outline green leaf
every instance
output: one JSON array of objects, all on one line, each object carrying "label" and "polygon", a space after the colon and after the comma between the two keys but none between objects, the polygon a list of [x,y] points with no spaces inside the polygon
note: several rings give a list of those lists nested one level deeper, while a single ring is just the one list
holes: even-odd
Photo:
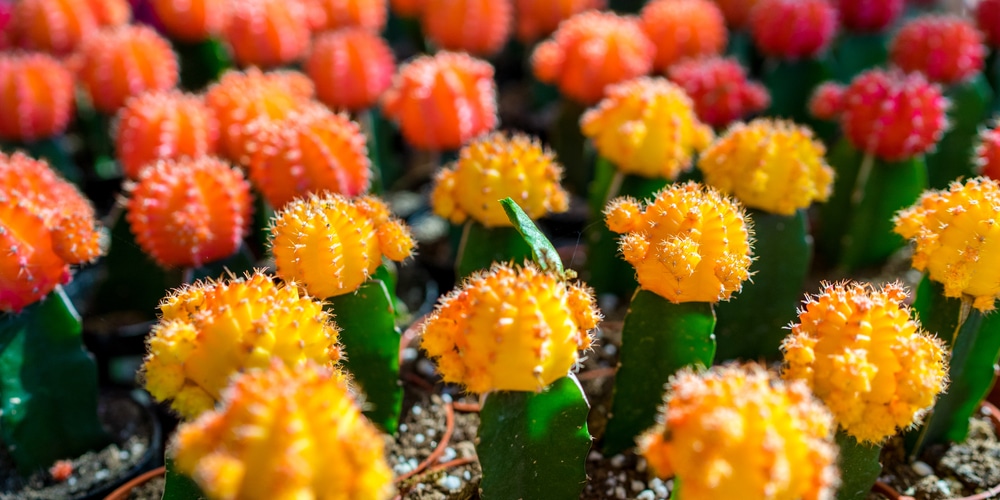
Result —
[{"label": "green leaf", "polygon": [[176,470],[174,462],[170,457],[165,457],[166,470],[164,491],[161,500],[202,500],[206,498],[194,480]]},{"label": "green leaf", "polygon": [[513,199],[508,197],[500,201],[508,218],[522,237],[524,241],[530,248],[534,262],[543,270],[552,270],[560,274],[564,273],[563,264],[559,255],[554,246],[535,224],[516,203]]},{"label": "green leaf", "polygon": [[592,440],[587,425],[587,418],[590,407],[576,378],[571,374],[556,381],[539,393],[512,391],[495,392],[488,395],[480,413],[479,440],[476,448],[483,473],[481,488],[483,498],[494,500],[519,499],[577,500],[586,482],[585,462]]},{"label": "green leaf", "polygon": [[461,240],[459,245],[456,266],[456,278],[462,279],[477,271],[489,269],[494,262],[511,262],[519,264],[526,260],[533,258],[532,248],[514,227],[498,227],[488,228],[477,222],[470,220],[464,225]]},{"label": "green leaf", "polygon": [[48,296],[17,314],[0,314],[0,436],[22,474],[50,466],[56,460],[76,457],[88,451],[100,449],[112,441],[101,426],[97,412],[98,394],[96,365],[92,356],[83,349],[80,318],[61,289],[57,288]]},{"label": "green leaf", "polygon": [[633,267],[621,258],[618,246],[618,235],[610,231],[604,222],[602,213],[608,202],[619,196],[629,196],[641,200],[652,197],[670,182],[663,178],[653,179],[621,173],[610,160],[599,156],[597,160],[595,181],[591,184],[590,197],[591,222],[584,230],[588,247],[587,258],[588,277],[587,282],[598,294],[611,293],[624,298],[632,295],[638,285]]},{"label": "green leaf", "polygon": [[172,42],[179,57],[181,86],[188,91],[195,92],[199,91],[218,79],[227,69],[233,66],[229,51],[219,39],[211,38],[200,42],[192,43],[177,41]]},{"label": "green leaf", "polygon": [[810,267],[812,252],[811,238],[808,232],[808,222],[805,210],[799,210],[792,216],[777,215],[750,208],[748,214],[753,223],[755,234],[754,252],[756,259],[751,266],[752,282],[744,282],[742,290],[729,301],[716,304],[715,309],[717,320],[715,331],[717,342],[716,363],[736,359],[772,362],[781,360],[780,344],[788,333],[786,326],[796,319],[798,306],[802,298],[803,285]]},{"label": "green leaf", "polygon": [[391,296],[383,281],[372,279],[363,284],[356,292],[328,298],[329,307],[335,315],[335,322],[341,329],[340,337],[347,359],[344,363],[346,370],[354,376],[354,380],[366,396],[364,413],[374,423],[389,433],[396,433],[402,404],[402,390],[399,380],[399,355],[400,333],[395,326],[395,315]]},{"label": "green leaf", "polygon": [[980,73],[966,82],[949,87],[945,93],[952,105],[948,113],[950,125],[935,150],[927,155],[927,162],[929,174],[929,186],[933,189],[945,189],[954,179],[974,177],[976,164],[974,158],[974,149],[979,140],[979,130],[990,115],[990,107],[993,97],[993,93],[984,75]]},{"label": "green leaf", "polygon": [[665,386],[678,370],[691,366],[712,366],[715,350],[715,339],[713,332],[715,321],[712,303],[690,302],[675,304],[648,290],[638,289],[634,295],[624,321],[619,365],[615,379],[612,408],[604,439],[605,455],[617,454],[635,446],[635,438],[654,425],[658,408],[662,405]]},{"label": "green leaf", "polygon": [[862,33],[846,32],[839,38],[834,46],[834,56],[836,63],[838,81],[845,83],[851,82],[855,76],[869,69],[883,66],[888,58],[888,33],[883,32],[877,33]]},{"label": "green leaf", "polygon": [[[947,391],[940,395],[920,434],[920,439],[913,450],[918,451],[926,445],[943,442],[963,442],[968,435],[970,419],[982,401],[989,393],[995,379],[994,368],[1000,356],[1000,315],[994,314],[986,315],[968,305],[963,312],[963,303],[961,299],[944,297],[943,286],[925,276],[918,289],[914,307],[925,330],[944,340],[950,352],[949,383]],[[960,319],[964,314],[966,319],[959,325]]]},{"label": "green leaf", "polygon": [[841,484],[837,493],[837,500],[863,500],[867,498],[882,469],[879,459],[881,446],[868,445],[859,443],[854,437],[848,435],[842,431],[838,431],[835,436],[835,441],[839,448],[838,463],[841,473]]}]

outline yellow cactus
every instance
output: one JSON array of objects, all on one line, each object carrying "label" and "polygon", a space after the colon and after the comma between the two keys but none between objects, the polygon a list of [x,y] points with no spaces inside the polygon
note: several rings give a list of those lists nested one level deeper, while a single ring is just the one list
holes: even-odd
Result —
[{"label": "yellow cactus", "polygon": [[904,303],[908,292],[899,284],[889,284],[878,290],[868,283],[824,284],[822,294],[807,299],[799,314],[799,323],[792,325],[792,332],[782,343],[785,366],[783,375],[785,380],[804,380],[816,395],[830,408],[841,428],[860,442],[877,444],[919,420],[945,386],[947,370],[945,354],[940,340],[923,332]]},{"label": "yellow cactus", "polygon": [[226,282],[199,282],[176,291],[161,303],[161,320],[154,327],[148,343],[149,350],[143,368],[146,389],[159,401],[172,400],[171,407],[183,417],[190,419],[213,407],[231,377],[241,371],[268,366],[274,357],[292,365],[299,365],[309,360],[332,366],[340,360],[341,352],[338,343],[339,330],[321,304],[301,294],[295,285],[279,286],[267,275],[257,272],[241,280]]},{"label": "yellow cactus", "polygon": [[590,331],[601,320],[591,291],[580,284],[569,284],[556,274],[542,271],[530,264],[521,268],[495,263],[490,270],[471,275],[461,287],[442,299],[435,310],[423,324],[422,347],[435,361],[445,381],[464,385],[469,393],[483,393],[496,390],[511,391],[538,391],[568,373],[569,369],[578,361],[578,351],[591,345]]},{"label": "yellow cactus", "polygon": [[381,264],[383,257],[396,261],[402,261],[411,255],[415,244],[406,225],[391,216],[389,210],[381,200],[367,196],[351,200],[337,194],[325,193],[290,202],[275,217],[271,229],[271,247],[279,277],[286,281],[299,281],[312,296],[328,298],[352,292],[358,289]]},{"label": "yellow cactus", "polygon": [[493,133],[474,140],[462,149],[458,161],[451,167],[440,170],[436,177],[431,202],[435,213],[459,225],[469,217],[487,227],[512,226],[499,201],[510,196],[533,220],[551,213],[565,212],[568,208],[568,194],[561,188],[562,167],[556,163],[552,153],[541,146],[538,141],[522,134]]},{"label": "yellow cactus", "polygon": [[1000,254],[1000,182],[986,177],[977,177],[964,182],[953,182],[948,190],[926,192],[913,206],[898,213],[895,219],[895,232],[916,242],[916,246],[912,261],[914,269],[928,271],[930,279],[943,284],[945,296],[955,298],[968,297],[973,299],[973,307],[983,312],[995,309],[995,300],[1000,297],[1000,266],[996,263]]},{"label": "yellow cactus", "polygon": [[701,154],[698,165],[704,174],[706,183],[739,199],[745,206],[781,215],[793,215],[797,210],[806,208],[815,201],[826,201],[831,194],[834,171],[824,160],[825,148],[808,127],[797,125],[789,121],[759,119],[747,124],[736,124]]},{"label": "yellow cactus", "polygon": [[670,383],[660,424],[639,439],[639,448],[653,470],[660,477],[676,476],[679,480],[679,495],[686,500],[704,500],[750,498],[765,498],[773,500],[815,500],[831,498],[839,480],[836,464],[836,447],[833,443],[834,420],[829,412],[812,397],[804,384],[775,381],[762,367],[752,364],[743,367],[729,365],[698,374],[688,369],[680,371]]},{"label": "yellow cactus", "polygon": [[637,78],[609,87],[604,100],[583,115],[581,125],[584,136],[592,139],[599,154],[614,163],[621,172],[651,178],[665,178],[673,181],[683,172],[690,169],[694,153],[706,149],[713,137],[712,129],[698,120],[691,100],[681,88],[663,78]]},{"label": "yellow cactus", "polygon": [[740,204],[712,189],[691,182],[670,186],[659,192],[645,209],[634,199],[626,197],[613,200],[605,210],[605,219],[610,231],[626,234],[620,239],[620,248],[625,260],[635,268],[640,286],[675,303],[690,302],[716,302],[729,299],[732,293],[741,290],[742,284],[750,275],[752,230]]},{"label": "yellow cactus", "polygon": [[341,374],[310,362],[294,370],[277,360],[269,368],[244,374],[235,380],[227,392],[221,409],[205,413],[196,421],[181,425],[173,452],[177,469],[193,478],[207,496],[213,499],[270,500],[288,499],[347,500],[376,500],[389,498],[393,492],[391,471],[386,462],[382,437],[371,423],[362,415]]}]

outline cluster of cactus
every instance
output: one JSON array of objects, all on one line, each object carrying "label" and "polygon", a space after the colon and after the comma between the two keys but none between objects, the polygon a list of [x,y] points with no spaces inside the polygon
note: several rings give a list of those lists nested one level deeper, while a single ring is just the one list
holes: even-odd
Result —
[{"label": "cluster of cactus", "polygon": [[[18,0],[7,23],[0,2],[0,147],[25,151],[0,155],[0,247],[0,335],[0,439],[24,474],[110,442],[97,419],[97,371],[80,342],[81,320],[64,290],[77,266],[104,258],[95,312],[137,312],[152,323],[139,379],[148,392],[184,420],[169,449],[168,497],[386,499],[401,490],[387,464],[382,438],[402,430],[401,340],[394,266],[413,257],[418,238],[379,195],[415,181],[430,181],[421,198],[436,218],[452,224],[450,256],[458,283],[414,329],[441,381],[482,397],[477,449],[484,498],[580,498],[592,447],[607,456],[634,451],[683,498],[864,498],[879,475],[882,444],[906,429],[907,459],[931,445],[964,440],[976,409],[991,389],[1000,352],[1000,321],[991,312],[1000,293],[1000,132],[986,120],[1000,105],[1000,1],[979,1],[974,18],[930,14],[904,19],[904,0],[559,0],[245,0],[149,0],[148,23],[124,1]],[[591,436],[589,403],[576,374],[587,352],[602,341],[598,303],[623,306],[621,340],[604,434]],[[524,58],[533,103],[554,112],[546,138],[501,129],[501,88],[490,59]],[[535,221],[576,210],[588,214],[580,234],[586,260],[579,281]],[[902,283],[876,285],[859,278],[897,255],[925,275],[911,303]],[[105,221],[77,189],[97,179],[121,185]],[[803,292],[819,266],[846,280]],[[395,167],[400,142],[428,165]],[[395,66],[397,45],[425,52]],[[73,134],[81,134],[90,165],[79,162]]]}]

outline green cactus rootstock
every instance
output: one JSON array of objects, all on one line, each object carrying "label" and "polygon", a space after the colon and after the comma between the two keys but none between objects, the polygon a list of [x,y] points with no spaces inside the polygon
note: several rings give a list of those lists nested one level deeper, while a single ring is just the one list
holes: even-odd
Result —
[{"label": "green cactus rootstock", "polygon": [[672,375],[684,367],[695,366],[710,367],[713,363],[717,343],[713,333],[716,322],[712,304],[705,302],[690,302],[675,304],[648,290],[638,289],[634,295],[624,321],[619,365],[615,380],[612,406],[604,438],[603,447],[605,455],[617,454],[634,447],[636,437],[654,425],[658,408],[662,403],[664,388]]},{"label": "green cactus rootstock", "polygon": [[846,83],[851,81],[859,74],[870,69],[884,66],[888,58],[889,35],[883,32],[875,33],[859,33],[849,32],[841,35],[834,47],[833,57],[835,62],[837,80]]},{"label": "green cactus rootstock", "polygon": [[329,307],[335,316],[335,321],[341,329],[340,338],[348,357],[344,363],[346,370],[352,374],[355,382],[365,394],[364,414],[374,423],[389,433],[395,433],[398,427],[403,395],[399,379],[399,359],[400,333],[395,324],[395,311],[394,302],[385,282],[376,278],[363,283],[357,291],[329,298]]},{"label": "green cactus rootstock", "polygon": [[193,479],[177,471],[174,465],[174,462],[169,456],[165,458],[165,478],[164,489],[161,500],[205,500],[206,498],[204,494],[194,481]]},{"label": "green cactus rootstock", "polygon": [[795,320],[802,293],[803,285],[810,268],[813,248],[806,211],[801,209],[791,216],[773,214],[750,208],[748,214],[753,223],[755,235],[754,251],[757,257],[751,266],[752,282],[745,282],[737,297],[729,301],[719,303],[714,307],[717,319],[715,331],[718,346],[715,358],[720,362],[738,359],[749,360],[781,361],[780,345],[787,333],[786,327]]},{"label": "green cactus rootstock", "polygon": [[951,103],[948,115],[950,125],[933,152],[928,153],[926,160],[929,177],[929,188],[934,189],[946,189],[951,182],[960,178],[967,179],[975,176],[974,148],[979,139],[980,129],[990,116],[990,109],[994,93],[983,74],[978,74],[968,81],[951,86],[946,90],[945,95]]},{"label": "green cactus rootstock", "polygon": [[894,232],[893,217],[897,211],[913,204],[927,187],[927,166],[922,157],[896,162],[887,162],[856,150],[846,139],[842,139],[828,158],[836,173],[833,194],[828,202],[820,207],[820,221],[817,233],[817,248],[830,262],[847,271],[880,264],[904,246],[904,240]]},{"label": "green cactus rootstock", "polygon": [[69,149],[69,145],[65,136],[60,135],[29,142],[11,142],[0,140],[0,151],[11,154],[18,150],[23,151],[33,158],[44,159],[55,170],[67,180],[79,186],[83,183],[85,175],[83,171],[75,162]]},{"label": "green cactus rootstock", "polygon": [[79,456],[88,451],[98,450],[111,442],[98,419],[98,396],[97,369],[93,357],[83,349],[80,318],[62,289],[58,288],[45,298],[17,314],[0,314],[0,437],[21,473],[28,473],[51,466],[56,460]]},{"label": "green cactus rootstock", "polygon": [[771,105],[766,115],[790,119],[796,122],[812,126],[823,125],[812,118],[808,111],[808,103],[815,88],[820,84],[831,79],[832,75],[829,61],[814,59],[804,59],[795,61],[788,61],[770,60],[765,63],[761,79],[771,95]]},{"label": "green cactus rootstock", "polygon": [[587,107],[564,97],[559,104],[559,111],[550,131],[551,145],[559,162],[565,168],[565,178],[564,185],[571,191],[581,194],[585,194],[594,175],[592,155],[588,154],[585,138],[582,133],[580,126],[580,120]]},{"label": "green cactus rootstock", "polygon": [[199,42],[193,43],[174,41],[173,45],[179,59],[181,87],[192,92],[200,91],[219,78],[225,71],[233,66],[232,59],[224,42],[218,39],[212,38]]},{"label": "green cactus rootstock", "polygon": [[512,261],[519,264],[525,260],[531,258],[531,249],[517,230],[512,227],[487,227],[473,220],[469,220],[464,224],[456,258],[456,278],[461,279],[468,276],[477,271],[487,269],[495,262],[508,262]]},{"label": "green cactus rootstock", "polygon": [[926,330],[935,334],[945,342],[951,354],[949,372],[949,386],[946,392],[939,397],[930,415],[926,418],[913,449],[914,455],[927,445],[945,442],[964,442],[969,432],[969,421],[992,388],[995,380],[995,367],[1000,357],[1000,317],[996,314],[985,314],[971,307],[971,300],[944,297],[943,286],[925,276],[918,289],[914,305],[914,310]]},{"label": "green cactus rootstock", "polygon": [[864,500],[871,494],[871,490],[881,472],[882,468],[879,458],[882,446],[860,443],[854,438],[841,430],[836,433],[835,441],[839,449],[838,458],[838,465],[841,475],[841,483],[837,492],[836,500]]},{"label": "green cactus rootstock", "polygon": [[483,472],[481,487],[482,497],[490,500],[525,499],[575,500],[579,498],[587,479],[584,465],[592,440],[586,423],[590,408],[577,379],[571,374],[555,381],[541,392],[501,391],[490,393],[481,409],[477,451]]},{"label": "green cactus rootstock", "polygon": [[607,228],[602,219],[602,213],[607,202],[618,196],[626,195],[640,200],[652,197],[669,182],[662,178],[652,179],[623,173],[609,160],[599,156],[596,165],[596,174],[590,190],[589,205],[591,216],[595,222],[585,228],[585,237],[588,247],[587,259],[588,275],[588,283],[599,294],[609,293],[624,298],[630,297],[638,285],[633,267],[621,258],[618,247],[618,236]]}]

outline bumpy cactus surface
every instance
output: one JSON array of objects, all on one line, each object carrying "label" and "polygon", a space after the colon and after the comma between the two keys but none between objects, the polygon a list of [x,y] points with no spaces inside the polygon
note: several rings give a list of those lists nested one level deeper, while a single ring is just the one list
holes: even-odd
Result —
[{"label": "bumpy cactus surface", "polygon": [[479,56],[487,57],[495,54],[501,50],[511,35],[513,8],[513,0],[425,0],[425,13],[421,18],[423,31],[432,43],[444,50],[460,51]]},{"label": "bumpy cactus surface", "polygon": [[981,133],[979,143],[976,148],[975,157],[979,173],[994,180],[1000,180],[1000,123],[990,128],[984,129]]},{"label": "bumpy cactus surface", "polygon": [[76,50],[81,41],[98,30],[97,20],[91,7],[87,2],[75,0],[26,0],[17,2],[12,15],[11,28],[14,45],[27,50],[47,52],[55,56],[66,56]]},{"label": "bumpy cactus surface", "polygon": [[529,43],[548,36],[557,29],[561,22],[581,12],[592,9],[601,11],[606,5],[606,0],[557,0],[543,3],[532,0],[516,0],[516,35],[522,42]]},{"label": "bumpy cactus surface", "polygon": [[314,41],[305,65],[306,72],[316,84],[318,98],[332,109],[343,109],[358,111],[374,106],[381,95],[390,85],[395,69],[394,56],[387,42],[377,35],[363,28],[357,27],[325,33],[318,36]]},{"label": "bumpy cactus surface", "polygon": [[63,134],[75,109],[73,91],[74,79],[72,73],[60,62],[51,56],[35,53],[13,53],[0,55],[0,109],[7,110],[0,115],[0,139],[22,142],[29,142]]},{"label": "bumpy cactus surface", "polygon": [[310,12],[310,23],[314,32],[319,32],[346,28],[359,27],[374,33],[378,33],[382,31],[387,21],[387,0],[307,0],[307,4],[312,8]]},{"label": "bumpy cactus surface", "polygon": [[393,493],[392,474],[386,461],[382,436],[363,416],[342,375],[327,367],[310,362],[293,369],[277,360],[263,369],[244,374],[233,380],[220,409],[205,413],[198,420],[180,426],[173,452],[177,470],[190,475],[211,499],[258,499],[303,498],[358,500],[387,500]]},{"label": "bumpy cactus surface", "polygon": [[761,84],[748,80],[746,70],[734,58],[709,57],[682,61],[670,67],[667,75],[670,80],[683,88],[694,102],[697,115],[700,120],[720,130],[733,122],[762,111],[770,105],[770,94]]},{"label": "bumpy cactus surface", "polygon": [[230,4],[229,21],[225,24],[224,36],[231,49],[234,60],[241,66],[254,66],[264,68],[271,68],[288,64],[302,59],[309,48],[311,31],[308,22],[310,12],[304,0],[246,0]]},{"label": "bumpy cactus surface", "polygon": [[696,58],[719,55],[726,48],[727,36],[725,20],[719,8],[710,0],[655,0],[647,3],[640,13],[640,20],[643,30],[656,47],[656,54],[654,58],[654,70],[662,73],[681,60],[687,58]]},{"label": "bumpy cactus surface", "polygon": [[151,3],[159,21],[168,35],[172,38],[186,42],[200,42],[221,33],[227,20],[227,6],[225,0],[152,0]]}]

